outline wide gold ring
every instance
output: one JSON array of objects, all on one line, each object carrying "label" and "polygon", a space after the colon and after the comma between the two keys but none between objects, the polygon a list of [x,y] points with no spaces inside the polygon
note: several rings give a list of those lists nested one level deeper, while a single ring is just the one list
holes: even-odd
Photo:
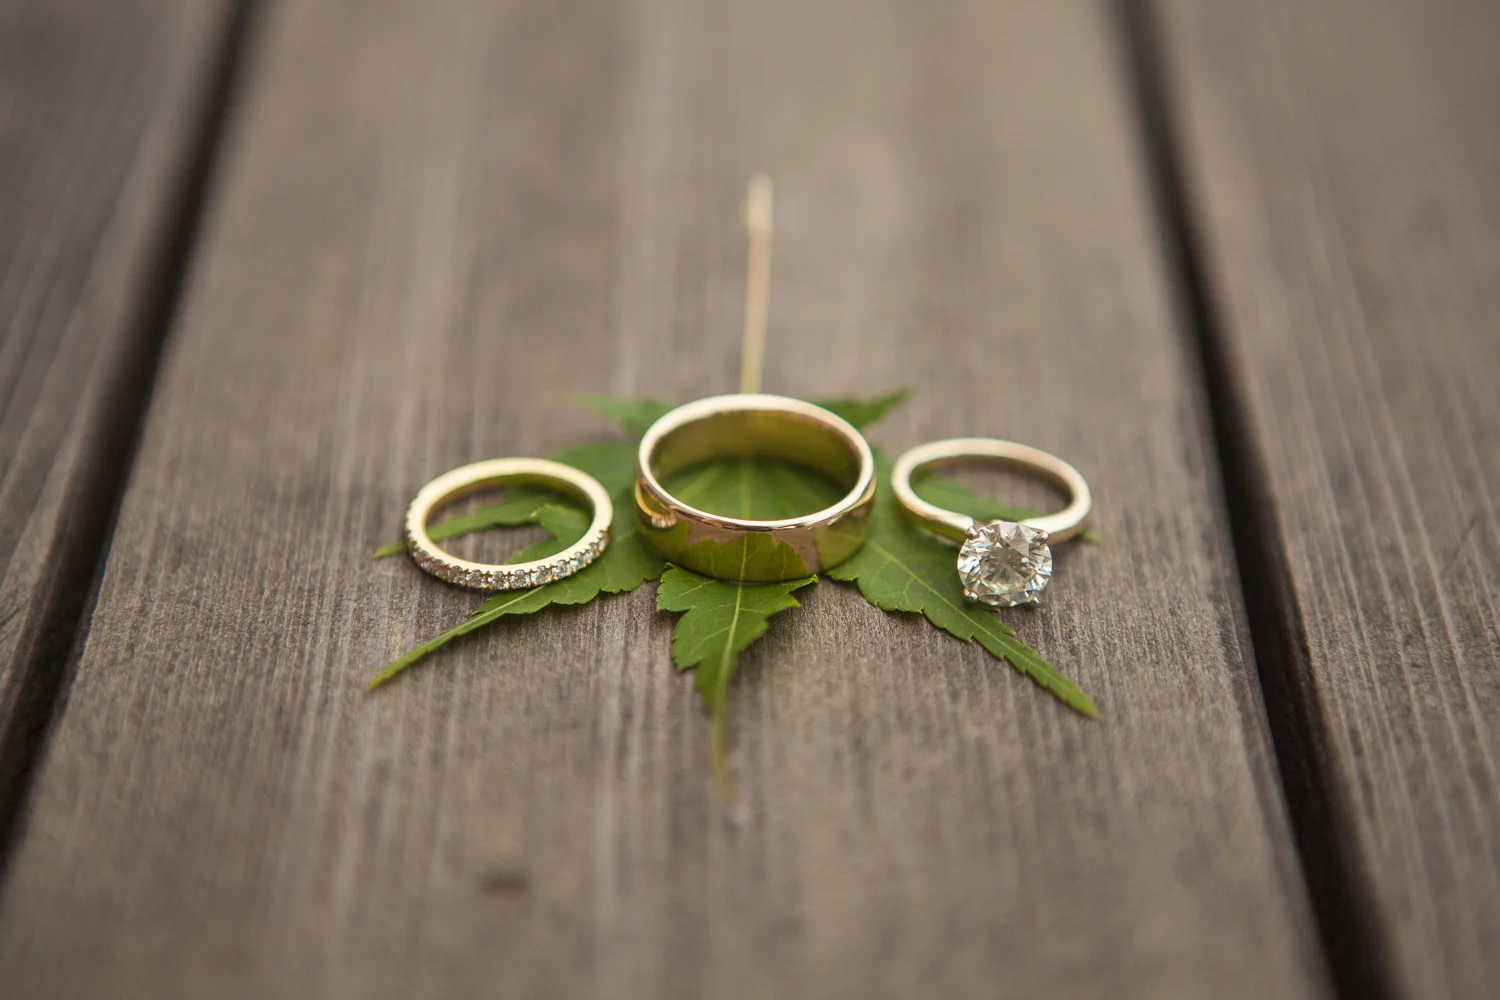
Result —
[{"label": "wide gold ring", "polygon": [[[856,552],[868,536],[875,492],[875,467],[871,449],[859,431],[835,413],[799,400],[768,394],[739,394],[706,398],[681,406],[660,417],[647,431],[640,444],[637,462],[636,500],[642,536],[669,561],[693,571],[718,578],[763,582],[783,581],[809,576],[840,563]],[[804,516],[778,520],[757,520],[732,517],[700,510],[671,495],[660,480],[701,462],[732,456],[756,456],[780,459],[825,473],[849,492],[833,506]]]},{"label": "wide gold ring", "polygon": [[[474,463],[447,472],[423,486],[409,506],[405,524],[406,544],[416,564],[429,574],[448,583],[472,589],[490,591],[521,589],[564,579],[595,561],[607,546],[614,511],[608,494],[597,480],[576,468],[548,460],[527,458],[505,458]],[[592,521],[581,539],[564,550],[545,559],[506,565],[478,563],[457,558],[439,548],[431,538],[426,524],[435,513],[463,496],[502,484],[539,486],[572,496],[592,509]]]}]

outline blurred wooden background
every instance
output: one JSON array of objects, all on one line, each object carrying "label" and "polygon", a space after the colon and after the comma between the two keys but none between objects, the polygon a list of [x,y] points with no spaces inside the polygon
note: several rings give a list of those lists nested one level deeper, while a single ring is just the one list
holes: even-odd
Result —
[{"label": "blurred wooden background", "polygon": [[[1490,998],[1500,988],[1500,78],[1500,6],[1475,0],[1158,0],[1154,3],[642,0],[0,0],[0,979],[5,997],[773,997]],[[570,390],[684,399],[734,388],[743,267],[737,203],[750,172],[774,175],[779,201],[766,389],[805,397],[915,386],[918,396],[875,434],[892,449],[957,433],[1011,436],[1064,454],[1092,478],[1105,545],[1068,551],[1050,608],[1006,617],[1095,697],[1106,721],[1081,720],[988,656],[824,581],[745,658],[730,716],[738,800],[713,790],[697,694],[673,669],[651,589],[488,629],[369,698],[361,684],[379,664],[467,613],[475,598],[431,583],[403,560],[371,563],[414,490],[438,471],[481,457],[542,453],[612,431],[563,399]]]}]

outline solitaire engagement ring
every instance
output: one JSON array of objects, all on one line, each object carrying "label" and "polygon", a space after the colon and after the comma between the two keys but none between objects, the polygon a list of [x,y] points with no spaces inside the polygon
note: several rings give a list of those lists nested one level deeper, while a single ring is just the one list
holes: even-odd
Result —
[{"label": "solitaire engagement ring", "polygon": [[[947,538],[961,542],[956,567],[967,598],[994,606],[1007,607],[1036,602],[1052,576],[1051,545],[1082,532],[1093,505],[1089,485],[1072,465],[1044,451],[1014,442],[983,438],[935,441],[909,450],[897,459],[892,474],[892,490],[904,513],[917,524]],[[1015,522],[998,520],[981,523],[971,517],[936,506],[918,496],[911,485],[914,474],[951,464],[977,462],[1002,465],[1041,478],[1060,488],[1069,498],[1062,511]]]}]

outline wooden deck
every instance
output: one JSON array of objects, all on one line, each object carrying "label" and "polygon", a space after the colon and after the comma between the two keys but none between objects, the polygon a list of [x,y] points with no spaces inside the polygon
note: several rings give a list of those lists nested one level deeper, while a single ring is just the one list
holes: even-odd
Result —
[{"label": "wooden deck", "polygon": [[[1500,6],[1472,0],[1054,2],[373,0],[0,0],[0,993],[9,998],[751,997],[1492,998],[1500,991],[1500,265]],[[697,693],[673,668],[651,589],[488,629],[372,697],[361,686],[376,666],[467,613],[474,598],[431,583],[403,560],[371,563],[414,490],[438,471],[484,456],[545,453],[611,431],[563,399],[569,390],[683,399],[734,389],[744,261],[736,200],[754,169],[776,177],[778,229],[766,389],[804,397],[916,387],[875,438],[892,449],[959,432],[1009,436],[1063,453],[1092,479],[1104,543],[1060,560],[1057,600],[1026,620],[1027,637],[1089,690],[1106,721],[1079,719],[991,658],[824,581],[746,655],[731,708],[735,801],[714,789]]]}]

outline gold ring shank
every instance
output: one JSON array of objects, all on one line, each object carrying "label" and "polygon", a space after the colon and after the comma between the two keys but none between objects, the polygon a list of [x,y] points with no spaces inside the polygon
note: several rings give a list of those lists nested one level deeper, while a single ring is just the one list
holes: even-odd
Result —
[{"label": "gold ring shank", "polygon": [[1050,542],[1055,543],[1075,536],[1085,528],[1093,504],[1091,490],[1082,475],[1070,464],[1042,450],[1014,442],[985,438],[961,438],[933,442],[911,449],[898,458],[892,471],[892,490],[904,513],[916,523],[952,540],[963,541],[966,531],[975,525],[975,518],[936,506],[918,496],[912,486],[912,479],[918,472],[954,464],[980,461],[1005,466],[1041,478],[1062,490],[1070,498],[1067,506],[1057,513],[1024,519],[1020,523],[1047,533]]},{"label": "gold ring shank", "polygon": [[[875,490],[874,460],[869,445],[853,426],[828,410],[802,401],[769,394],[736,394],[701,399],[669,411],[647,430],[638,451],[636,494],[637,510],[643,537],[669,561],[699,573],[725,579],[770,582],[806,577],[843,561],[857,551],[868,535]],[[758,520],[729,517],[697,509],[668,493],[660,480],[694,464],[729,456],[758,456],[782,459],[829,475],[849,491],[837,504],[806,516],[779,520]]]},{"label": "gold ring shank", "polygon": [[[569,466],[543,459],[509,458],[477,462],[447,472],[425,485],[409,505],[404,526],[408,548],[419,568],[445,582],[472,589],[489,591],[521,589],[566,578],[594,561],[607,547],[613,510],[609,496],[600,483],[591,476]],[[545,559],[513,564],[484,564],[461,559],[441,550],[429,535],[427,523],[440,510],[464,496],[500,485],[533,485],[555,490],[576,498],[592,510],[592,521],[581,539],[564,550]]]}]

